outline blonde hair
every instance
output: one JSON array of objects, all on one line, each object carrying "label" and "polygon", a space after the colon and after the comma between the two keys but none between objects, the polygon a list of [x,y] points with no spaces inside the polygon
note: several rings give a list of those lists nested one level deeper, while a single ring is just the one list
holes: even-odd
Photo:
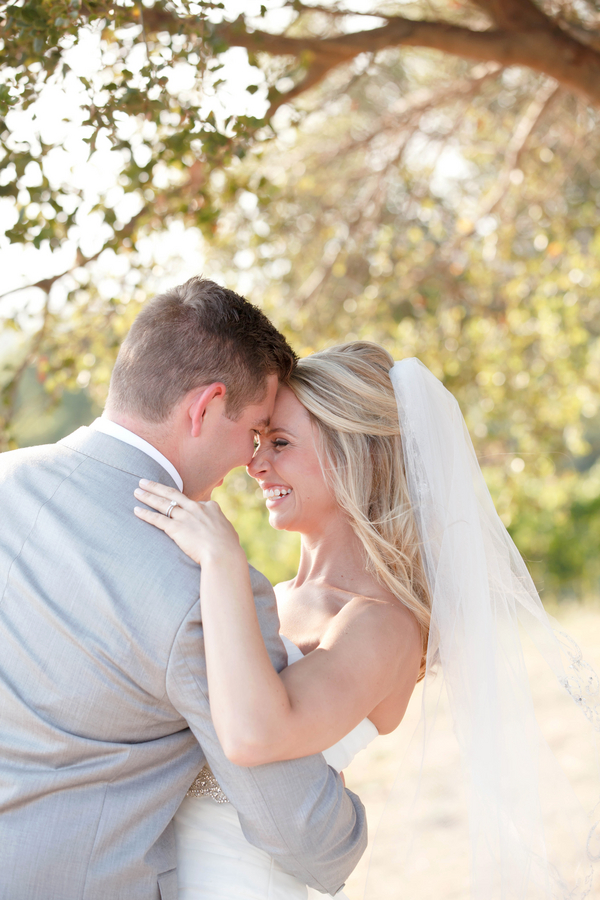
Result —
[{"label": "blonde hair", "polygon": [[297,398],[307,410],[316,426],[320,440],[319,450],[325,475],[337,501],[346,514],[365,551],[366,570],[413,613],[420,624],[423,644],[420,678],[424,675],[430,616],[430,596],[419,548],[419,537],[409,498],[405,475],[397,405],[389,373],[395,361],[385,349],[371,342],[356,341],[331,348],[301,359],[287,382]]}]

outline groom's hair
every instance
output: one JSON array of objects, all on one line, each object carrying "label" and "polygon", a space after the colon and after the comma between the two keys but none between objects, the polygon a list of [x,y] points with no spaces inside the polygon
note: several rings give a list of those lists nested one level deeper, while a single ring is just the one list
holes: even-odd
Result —
[{"label": "groom's hair", "polygon": [[260,309],[232,291],[200,277],[193,277],[184,284],[160,294],[147,304],[137,317],[119,352],[110,383],[108,406],[116,412],[134,414],[149,422],[158,423],[165,421],[178,401],[190,390],[219,381],[227,386],[225,414],[235,420],[249,404],[261,402],[266,394],[266,378],[272,373],[285,382],[296,365],[297,357],[287,342]]}]

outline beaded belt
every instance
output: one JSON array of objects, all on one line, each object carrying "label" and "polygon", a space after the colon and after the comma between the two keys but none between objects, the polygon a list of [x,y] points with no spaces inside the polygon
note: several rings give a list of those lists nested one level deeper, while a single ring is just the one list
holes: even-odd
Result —
[{"label": "beaded belt", "polygon": [[218,803],[229,803],[228,799],[221,789],[208,764],[206,764],[195,779],[187,792],[186,796],[198,797],[205,796],[209,796]]}]

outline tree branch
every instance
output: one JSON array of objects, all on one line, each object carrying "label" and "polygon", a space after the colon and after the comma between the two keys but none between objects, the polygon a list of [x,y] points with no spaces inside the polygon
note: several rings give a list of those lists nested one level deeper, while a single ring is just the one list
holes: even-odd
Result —
[{"label": "tree branch", "polygon": [[506,31],[515,31],[551,28],[555,27],[551,19],[530,0],[471,0],[474,4],[488,14],[492,21],[500,28]]},{"label": "tree branch", "polygon": [[324,39],[310,38],[295,38],[258,32],[248,32],[239,21],[218,26],[220,35],[230,44],[244,47],[255,52],[261,51],[276,55],[309,56],[308,68],[318,68],[320,77],[311,79],[311,86],[321,80],[330,70],[364,52],[375,52],[392,47],[417,46],[440,50],[470,59],[494,61],[504,65],[522,65],[551,76],[589,102],[600,106],[600,54],[591,48],[580,43],[554,26],[524,32],[490,31],[479,32],[441,22],[413,21],[394,17],[380,28]]},{"label": "tree branch", "polygon": [[296,11],[303,13],[319,12],[333,18],[361,17],[366,18],[375,18],[386,19],[389,17],[382,13],[374,12],[354,11],[345,9],[341,9],[337,7],[329,7],[318,5],[312,5],[303,3],[299,0],[295,0],[293,8]]},{"label": "tree branch", "polygon": [[267,120],[271,118],[279,107],[290,102],[298,96],[316,86],[321,82],[332,67],[324,65],[315,61],[308,69],[304,77],[292,88],[288,91],[284,93],[277,91],[273,91],[271,95],[272,99],[266,115]]},{"label": "tree branch", "polygon": [[476,213],[474,221],[466,232],[462,233],[456,243],[458,243],[475,231],[476,222],[495,211],[502,200],[509,186],[511,173],[518,165],[529,138],[550,104],[556,96],[559,90],[559,85],[551,79],[541,85],[527,109],[517,124],[506,148],[503,167],[496,179],[493,186],[483,199]]},{"label": "tree branch", "polygon": [[381,134],[398,135],[406,127],[413,127],[414,123],[426,112],[452,102],[471,98],[478,93],[486,82],[496,76],[500,68],[497,64],[490,63],[479,67],[482,71],[468,78],[446,84],[437,90],[423,89],[413,91],[408,97],[397,100],[383,117],[379,120],[376,127],[363,138],[350,138],[346,143],[320,155],[318,163],[319,167],[327,165],[331,160],[367,146]]},{"label": "tree branch", "polygon": [[[116,235],[112,236],[96,253],[88,257],[84,256],[80,249],[77,249],[75,262],[69,268],[54,276],[40,280],[36,282],[20,286],[0,294],[0,299],[11,294],[34,288],[37,288],[48,294],[55,283],[66,276],[72,273],[75,269],[83,267],[95,261],[115,240]],[[152,205],[148,203],[143,206],[141,210],[128,221],[118,234],[119,243],[132,235],[139,220],[151,209]],[[189,182],[179,187],[180,191],[185,190],[194,176],[192,172]]]},{"label": "tree branch", "polygon": [[48,294],[55,283],[76,269],[95,261],[106,248],[104,244],[101,249],[95,254],[89,257],[85,257],[78,248],[74,264],[67,269],[57,275],[11,289],[0,294],[0,299],[11,294],[35,288],[41,289],[44,293]]},{"label": "tree branch", "polygon": [[600,51],[600,31],[596,30],[590,30],[583,28],[564,19],[560,19],[556,22],[562,30],[579,42],[597,51]]},{"label": "tree branch", "polygon": [[[158,4],[144,11],[147,30],[195,34],[222,38],[229,45],[244,47],[255,53],[264,52],[272,55],[302,58],[306,61],[307,77],[300,83],[295,85],[287,99],[292,99],[305,90],[320,83],[333,68],[365,52],[373,53],[394,47],[409,46],[430,48],[469,59],[496,62],[504,66],[521,65],[552,77],[590,103],[600,106],[600,53],[561,29],[529,0],[475,0],[478,6],[503,24],[500,28],[483,31],[478,31],[441,21],[421,21],[389,16],[385,25],[377,28],[326,38],[311,36],[295,37],[248,29],[242,16],[235,21],[212,25],[199,18],[179,18]],[[277,98],[277,107],[287,100],[283,95]]]}]

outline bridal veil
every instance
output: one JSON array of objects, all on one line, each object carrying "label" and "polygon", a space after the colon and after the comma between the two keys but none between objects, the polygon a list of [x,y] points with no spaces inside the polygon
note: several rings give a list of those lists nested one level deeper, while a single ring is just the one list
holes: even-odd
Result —
[{"label": "bridal veil", "polygon": [[[417,358],[396,363],[390,373],[398,405],[406,475],[433,606],[420,723],[407,754],[417,759],[414,778],[407,784],[406,769],[402,767],[375,839],[375,847],[396,855],[399,873],[408,866],[423,872],[419,900],[434,899],[426,881],[436,866],[453,866],[453,848],[439,859],[433,834],[438,825],[421,803],[441,767],[449,766],[455,799],[461,803],[464,814],[464,855],[470,859],[463,874],[456,874],[455,883],[437,895],[439,900],[592,900],[594,869],[600,853],[600,816],[595,798],[577,798],[568,778],[577,781],[576,765],[557,762],[538,727],[523,650],[523,641],[533,640],[560,692],[571,697],[567,713],[587,716],[591,733],[600,731],[600,702],[598,676],[583,661],[574,642],[559,631],[547,615],[525,565],[497,513],[485,483],[457,401]],[[428,764],[440,732],[435,723],[446,708],[455,744],[439,756],[433,768]],[[439,796],[439,813],[452,818],[457,812]],[[388,897],[405,898],[401,875]],[[384,900],[368,878],[366,897]],[[445,885],[444,875],[438,872],[436,883]],[[593,741],[580,753],[593,752]]]}]

